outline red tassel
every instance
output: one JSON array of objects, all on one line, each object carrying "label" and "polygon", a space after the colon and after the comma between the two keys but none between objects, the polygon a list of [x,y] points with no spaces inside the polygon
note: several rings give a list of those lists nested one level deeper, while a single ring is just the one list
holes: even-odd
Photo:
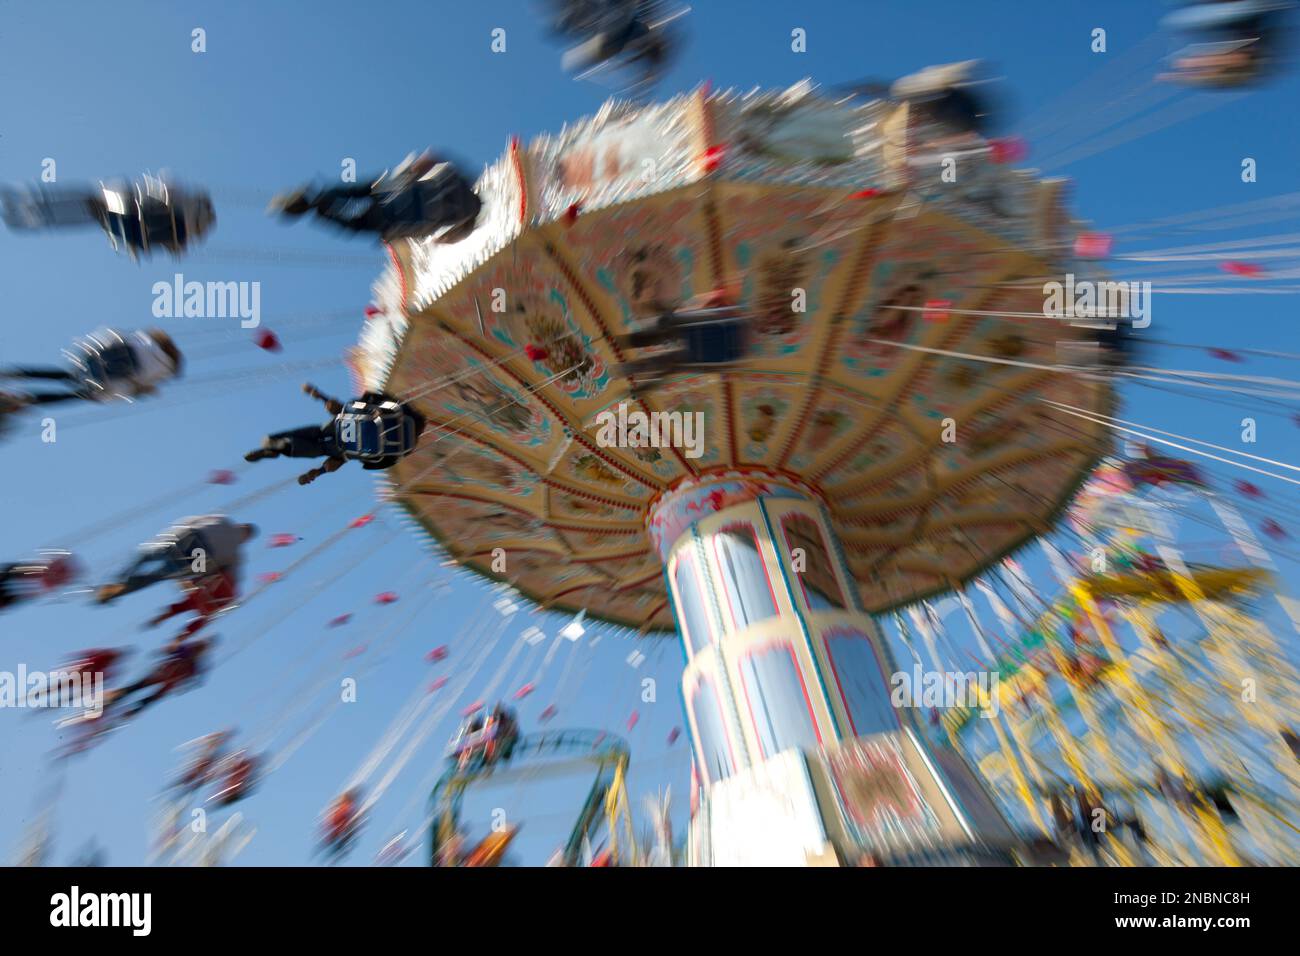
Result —
[{"label": "red tassel", "polygon": [[1261,530],[1267,535],[1275,540],[1287,539],[1288,535],[1284,528],[1274,520],[1270,518],[1265,520],[1261,526]]},{"label": "red tassel", "polygon": [[288,547],[300,540],[296,535],[285,533],[278,533],[271,536],[268,543],[268,547],[275,548]]},{"label": "red tassel", "polygon": [[1236,353],[1228,350],[1217,348],[1211,348],[1206,351],[1214,358],[1225,361],[1237,362],[1241,362],[1242,358]]},{"label": "red tassel", "polygon": [[254,340],[256,345],[263,350],[275,353],[282,351],[282,344],[274,332],[269,329],[262,329],[255,336]]},{"label": "red tassel", "polygon": [[715,145],[707,148],[704,152],[702,159],[703,171],[706,173],[712,173],[716,171],[720,168],[725,152],[725,147],[721,145]]},{"label": "red tassel", "polygon": [[398,596],[395,592],[389,591],[376,594],[375,603],[386,605],[394,603],[398,601]]},{"label": "red tassel", "polygon": [[952,301],[943,299],[934,299],[925,301],[922,317],[926,322],[946,322],[950,316],[948,310],[952,305]]},{"label": "red tassel", "polygon": [[447,647],[444,645],[433,649],[426,654],[426,659],[430,662],[438,662],[448,657],[449,651]]},{"label": "red tassel", "polygon": [[856,200],[874,198],[882,194],[879,189],[872,188],[866,188],[850,194],[849,199]]},{"label": "red tassel", "polygon": [[574,202],[568,206],[564,214],[564,221],[567,226],[572,226],[576,221],[580,213],[582,207],[580,202]]},{"label": "red tassel", "polygon": [[435,692],[444,686],[448,681],[447,677],[443,676],[436,679],[429,685],[429,692]]},{"label": "red tassel", "polygon": [[361,528],[368,524],[375,519],[373,514],[368,514],[357,518],[350,522],[348,526],[351,529]]},{"label": "red tassel", "polygon": [[372,318],[378,315],[383,314],[383,310],[374,305],[369,305],[365,308],[364,313],[367,318]]},{"label": "red tassel", "polygon": [[999,164],[1018,162],[1026,158],[1028,154],[1028,149],[1024,140],[1017,137],[1010,137],[990,141],[990,158],[992,162]]},{"label": "red tassel", "polygon": [[1074,249],[1075,255],[1081,258],[1092,259],[1106,258],[1110,255],[1113,244],[1113,239],[1109,234],[1101,233],[1081,233],[1075,238]]},{"label": "red tassel", "polygon": [[1239,479],[1234,482],[1235,489],[1240,493],[1248,497],[1256,499],[1266,497],[1259,487],[1248,481]]},{"label": "red tassel", "polygon": [[547,358],[549,354],[548,350],[540,346],[530,343],[525,346],[525,353],[530,360],[536,362],[542,361]]},{"label": "red tassel", "polygon": [[220,485],[229,485],[235,483],[236,477],[233,471],[224,469],[212,471],[207,479],[209,483]]},{"label": "red tassel", "polygon": [[332,628],[342,626],[348,623],[351,619],[352,615],[349,612],[336,617],[329,621],[328,626]]},{"label": "red tassel", "polygon": [[1263,269],[1257,264],[1234,260],[1221,263],[1222,270],[1228,273],[1244,277],[1258,277],[1263,274]]}]

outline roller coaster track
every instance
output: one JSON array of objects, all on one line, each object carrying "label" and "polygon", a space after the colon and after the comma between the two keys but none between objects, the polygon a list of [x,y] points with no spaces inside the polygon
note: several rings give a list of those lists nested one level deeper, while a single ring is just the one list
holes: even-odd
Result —
[{"label": "roller coaster track", "polygon": [[596,777],[564,849],[564,865],[575,866],[579,864],[584,842],[597,828],[602,811],[608,816],[612,843],[618,812],[626,813],[624,784],[630,753],[626,742],[614,735],[594,730],[558,730],[523,736],[515,744],[508,759],[501,757],[489,764],[476,761],[462,770],[454,757],[450,758],[450,766],[434,787],[430,797],[431,815],[435,821],[431,831],[431,862],[437,866],[441,849],[459,832],[459,817],[466,790],[477,783],[499,783],[572,772],[587,767],[595,767]]}]

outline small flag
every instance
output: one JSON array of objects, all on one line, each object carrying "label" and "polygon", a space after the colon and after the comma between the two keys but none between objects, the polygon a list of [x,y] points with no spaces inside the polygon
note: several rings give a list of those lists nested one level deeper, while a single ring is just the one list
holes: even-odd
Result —
[{"label": "small flag", "polygon": [[1075,255],[1081,258],[1092,259],[1106,258],[1110,255],[1113,243],[1112,235],[1103,233],[1081,233],[1075,238],[1074,249]]},{"label": "small flag", "polygon": [[1237,479],[1234,484],[1235,489],[1240,493],[1251,498],[1261,498],[1265,496],[1259,487],[1248,481]]},{"label": "small flag", "polygon": [[575,641],[581,638],[585,633],[585,629],[582,625],[582,621],[586,615],[584,610],[572,621],[561,629],[559,635],[570,641]]},{"label": "small flag", "polygon": [[990,158],[993,163],[1004,164],[1022,161],[1028,154],[1028,147],[1024,140],[1017,137],[1009,137],[990,141]]},{"label": "small flag", "polygon": [[255,344],[260,348],[268,352],[277,353],[282,351],[282,345],[277,335],[269,329],[263,328],[254,337]]},{"label": "small flag", "polygon": [[1258,277],[1262,275],[1264,270],[1257,264],[1240,261],[1231,260],[1221,263],[1222,270],[1231,274],[1246,277]]}]

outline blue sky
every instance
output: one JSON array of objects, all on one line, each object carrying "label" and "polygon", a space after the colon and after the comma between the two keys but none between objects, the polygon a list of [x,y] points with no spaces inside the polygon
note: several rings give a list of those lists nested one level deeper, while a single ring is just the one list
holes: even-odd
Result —
[{"label": "blue sky", "polygon": [[[262,214],[270,193],[316,176],[333,176],[346,156],[376,171],[429,144],[478,166],[498,156],[512,135],[531,136],[598,109],[607,90],[566,78],[532,4],[391,2],[372,9],[330,0],[307,4],[134,2],[128,5],[0,0],[1,182],[34,182],[46,157],[56,159],[61,184],[162,168],[212,189],[220,221],[201,254],[177,264],[163,257],[137,265],[112,253],[95,231],[34,237],[0,233],[7,315],[0,324],[0,362],[53,362],[69,339],[103,324],[132,329],[151,324],[152,284],[181,270],[188,280],[260,281],[263,324],[278,331],[286,347],[278,358],[257,350],[232,320],[163,320],[191,356],[190,380],[131,410],[60,410],[58,441],[42,444],[35,424],[0,447],[4,559],[56,544],[79,550],[99,580],[173,517],[213,509],[294,472],[287,462],[265,463],[244,473],[239,484],[157,507],[85,542],[66,537],[199,481],[210,469],[233,467],[264,432],[319,419],[319,409],[297,391],[305,378],[338,395],[349,389],[342,365],[328,365],[354,337],[383,255],[377,247],[302,224],[287,227]],[[1013,119],[1061,103],[1070,122],[1089,127],[1147,75],[1105,85],[1102,99],[1066,95],[1083,79],[1171,45],[1151,37],[1164,7],[1154,2],[926,2],[701,3],[686,21],[690,40],[663,87],[673,93],[708,78],[718,87],[895,77],[931,63],[987,57],[1005,79]],[[421,583],[445,573],[390,511],[266,592],[222,627],[227,648],[257,639],[200,689],[157,708],[71,767],[57,813],[56,861],[66,862],[93,837],[116,865],[144,862],[152,801],[186,740],[233,723],[252,733],[275,723],[310,674],[409,614]],[[1263,89],[1055,171],[1074,177],[1073,209],[1105,227],[1288,193],[1295,189],[1297,76],[1286,75]],[[433,677],[423,653],[449,643],[452,673],[485,599],[484,589],[457,577],[450,592],[423,610],[361,684],[359,703],[343,706],[242,809],[259,831],[241,861],[271,865],[308,862],[318,812],[358,767],[413,689]],[[634,800],[667,784],[684,799],[688,772],[686,742],[665,743],[682,718],[676,687],[682,654],[674,641],[633,643],[612,633],[593,648],[582,645],[557,725],[620,730],[634,708],[642,718],[632,734]],[[143,651],[162,639],[136,629],[168,595],[155,588],[104,610],[73,599],[0,617],[0,668],[45,667],[79,647],[134,642]],[[251,575],[281,569],[373,504],[372,480],[353,465],[305,489],[294,487],[238,512],[265,532],[252,550]],[[1151,336],[1228,347],[1288,348],[1293,319],[1285,296],[1159,297]],[[0,720],[0,850],[11,851],[36,807],[52,735],[42,717],[5,709]],[[1147,389],[1126,392],[1125,412],[1138,421],[1230,446],[1239,441],[1242,410]],[[455,727],[449,714],[380,803],[356,859],[365,862],[394,830],[419,822],[419,812],[400,818]],[[538,863],[562,840],[588,780],[503,796],[537,815],[520,844],[521,859]],[[1261,412],[1254,454],[1295,461],[1300,433],[1293,421]],[[1222,369],[1201,353],[1153,353],[1155,364]],[[534,678],[525,655],[502,680],[505,691]],[[267,550],[267,536],[280,531],[304,538],[290,550]],[[310,252],[333,260],[278,264],[276,251]],[[526,725],[549,702],[545,685],[522,708]],[[1242,184],[1239,163],[1247,155],[1258,162],[1259,182]],[[545,675],[552,691],[571,648],[566,643]],[[1105,27],[1111,52],[1090,52],[1090,30]],[[642,704],[639,680],[657,678],[658,702]],[[1253,478],[1278,500],[1296,500],[1284,484]],[[507,29],[507,54],[488,49],[493,27]],[[790,52],[790,30],[807,30],[808,53]],[[346,611],[356,614],[349,627],[327,632],[324,623]],[[206,30],[207,53],[191,53],[191,30]],[[529,623],[521,613],[508,627],[502,649]],[[1256,361],[1248,371],[1284,375],[1286,366]],[[624,662],[634,647],[649,655],[639,671]],[[397,605],[376,606],[375,593],[401,591]],[[549,636],[564,621],[538,617]],[[485,684],[494,660],[471,686]]]}]

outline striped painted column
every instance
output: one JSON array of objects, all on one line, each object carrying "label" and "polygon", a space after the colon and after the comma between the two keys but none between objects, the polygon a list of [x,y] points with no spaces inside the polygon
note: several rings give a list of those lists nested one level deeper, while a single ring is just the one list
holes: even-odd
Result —
[{"label": "striped painted column", "polygon": [[[854,581],[819,496],[792,478],[754,470],[734,470],[677,485],[650,509],[649,530],[662,558],[686,659],[682,689],[700,782],[708,800],[734,808],[725,820],[714,805],[709,812],[714,863],[799,862],[797,850],[770,859],[752,855],[763,834],[726,833],[726,827],[757,828],[778,843],[784,833],[813,857],[848,862],[865,854],[886,860],[913,853],[933,854],[955,846],[1006,846],[1012,838],[987,793],[955,752],[927,744],[914,721],[916,711],[892,705],[890,677],[898,670],[875,622],[859,605]],[[743,860],[725,854],[723,844],[747,847]],[[745,804],[744,791],[764,790],[764,800]]]}]

